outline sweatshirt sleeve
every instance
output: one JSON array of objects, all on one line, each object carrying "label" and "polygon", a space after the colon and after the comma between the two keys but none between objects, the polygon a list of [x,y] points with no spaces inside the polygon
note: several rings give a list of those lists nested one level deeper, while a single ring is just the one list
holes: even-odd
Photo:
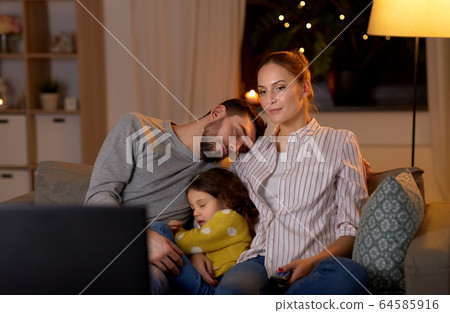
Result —
[{"label": "sweatshirt sleeve", "polygon": [[247,223],[243,217],[236,212],[228,209],[216,212],[216,214],[206,223],[200,228],[196,228],[188,231],[181,229],[175,236],[175,242],[185,254],[191,255],[191,254],[212,252],[223,248],[243,240],[251,240]]},{"label": "sweatshirt sleeve", "polygon": [[129,181],[132,176],[135,152],[133,147],[128,147],[129,140],[128,138],[138,130],[137,119],[133,114],[125,114],[117,123],[109,133],[103,144],[96,160],[91,178],[90,185],[85,200],[85,205],[101,205],[118,206],[122,203],[121,193],[124,187]]}]

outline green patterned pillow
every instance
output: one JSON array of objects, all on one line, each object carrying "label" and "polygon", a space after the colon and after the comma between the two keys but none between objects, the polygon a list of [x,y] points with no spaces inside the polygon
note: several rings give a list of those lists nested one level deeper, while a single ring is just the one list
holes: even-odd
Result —
[{"label": "green patterned pillow", "polygon": [[406,170],[395,178],[390,175],[384,179],[370,197],[362,209],[361,219],[353,250],[353,259],[367,269],[371,280],[371,292],[378,294],[392,294],[405,293],[404,261],[407,250],[422,220],[424,209],[424,204],[419,190],[410,172]]}]

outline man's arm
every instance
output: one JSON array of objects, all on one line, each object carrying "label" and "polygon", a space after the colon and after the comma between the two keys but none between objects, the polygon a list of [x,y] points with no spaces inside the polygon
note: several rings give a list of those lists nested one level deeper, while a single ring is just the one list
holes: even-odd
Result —
[{"label": "man's arm", "polygon": [[159,268],[166,273],[171,272],[176,275],[180,274],[179,268],[184,264],[179,256],[183,253],[175,244],[165,237],[152,230],[147,229],[147,237],[148,257],[149,263],[153,264]]},{"label": "man's arm", "polygon": [[121,194],[122,190],[129,181],[133,170],[133,162],[129,162],[130,158],[126,156],[134,155],[134,151],[127,146],[127,137],[131,135],[134,131],[133,125],[135,117],[131,114],[127,114],[121,118],[110,132],[104,142],[96,160],[91,178],[89,190],[86,195],[85,202],[86,205],[100,205],[119,206],[122,201]]}]

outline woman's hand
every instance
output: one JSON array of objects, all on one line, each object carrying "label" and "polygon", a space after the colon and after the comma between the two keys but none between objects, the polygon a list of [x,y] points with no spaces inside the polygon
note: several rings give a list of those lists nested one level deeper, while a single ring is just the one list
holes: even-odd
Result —
[{"label": "woman's hand", "polygon": [[214,286],[217,286],[218,282],[219,281],[214,280],[213,276],[212,263],[205,254],[199,253],[200,254],[195,254],[191,256],[190,260],[193,265],[201,275],[203,279],[204,280],[208,283]]},{"label": "woman's hand", "polygon": [[292,271],[292,274],[290,278],[285,284],[289,286],[299,279],[308,275],[312,270],[316,264],[313,258],[309,258],[305,259],[299,259],[292,262],[283,266],[280,270],[285,271]]},{"label": "woman's hand", "polygon": [[167,223],[169,224],[167,224],[171,231],[174,236],[179,230],[181,226],[182,225],[180,221],[176,220],[172,220]]}]

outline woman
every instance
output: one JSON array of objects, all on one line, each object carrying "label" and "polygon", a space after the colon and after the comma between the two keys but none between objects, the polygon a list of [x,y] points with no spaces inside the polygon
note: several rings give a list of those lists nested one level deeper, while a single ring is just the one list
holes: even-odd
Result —
[{"label": "woman", "polygon": [[279,270],[293,272],[281,291],[287,294],[361,294],[367,292],[368,276],[364,268],[347,258],[351,253],[359,219],[358,211],[368,198],[362,158],[354,134],[346,130],[336,130],[320,126],[316,120],[310,118],[309,113],[313,106],[313,93],[307,59],[301,53],[284,51],[270,54],[263,59],[258,71],[258,87],[262,106],[270,119],[278,125],[271,136],[258,141],[247,154],[239,156],[231,168],[241,179],[249,190],[250,197],[260,212],[260,221],[256,228],[256,234],[249,249],[241,255],[236,265],[227,272],[216,290],[216,294],[254,294],[263,293],[271,275]]}]

